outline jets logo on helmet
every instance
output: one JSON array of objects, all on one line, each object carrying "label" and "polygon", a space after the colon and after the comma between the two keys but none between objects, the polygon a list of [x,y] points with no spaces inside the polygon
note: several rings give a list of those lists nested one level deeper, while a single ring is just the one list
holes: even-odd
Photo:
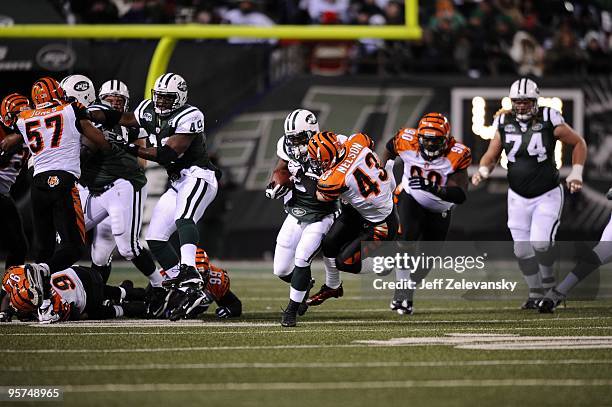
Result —
[{"label": "jets logo on helmet", "polygon": [[60,85],[68,97],[71,97],[82,104],[86,107],[90,106],[95,102],[96,98],[93,82],[87,77],[83,75],[76,74],[65,77],[60,83]]},{"label": "jets logo on helmet", "polygon": [[168,115],[185,105],[187,98],[187,83],[180,75],[172,73],[166,73],[157,78],[157,79],[152,90],[152,97],[156,113],[162,115]]},{"label": "jets logo on helmet", "polygon": [[129,90],[126,84],[119,80],[113,79],[114,80],[109,80],[103,83],[98,92],[100,100],[105,104],[116,110],[123,112],[127,111],[130,97]]},{"label": "jets logo on helmet", "polygon": [[539,90],[537,85],[533,80],[526,78],[521,78],[513,83],[510,88],[509,97],[512,103],[512,110],[519,121],[528,121],[538,113],[538,104]]},{"label": "jets logo on helmet", "polygon": [[293,156],[294,159],[299,160],[305,159],[307,155],[307,148],[308,142],[314,135],[320,131],[318,121],[314,113],[308,110],[302,109],[296,109],[287,116],[284,123],[285,143],[289,151]]}]

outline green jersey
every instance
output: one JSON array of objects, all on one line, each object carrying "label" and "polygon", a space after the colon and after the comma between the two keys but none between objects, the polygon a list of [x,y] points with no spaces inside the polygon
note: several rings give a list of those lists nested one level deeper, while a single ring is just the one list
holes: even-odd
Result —
[{"label": "green jersey", "polygon": [[557,140],[554,136],[554,127],[565,123],[561,113],[552,108],[544,107],[538,111],[537,115],[528,122],[520,122],[513,113],[499,115],[495,120],[494,124],[499,132],[504,150],[508,160],[508,180],[510,188],[518,194],[526,198],[531,198],[539,196],[551,190],[559,185],[559,173],[555,161],[555,145]]},{"label": "green jersey", "polygon": [[294,182],[294,187],[292,190],[291,198],[285,201],[285,212],[293,216],[301,222],[310,223],[318,222],[325,217],[340,210],[339,202],[337,200],[329,202],[323,202],[318,200],[307,192],[306,188],[301,181],[300,177],[306,177],[305,173],[312,172],[308,164],[295,159],[292,155],[284,141],[282,136],[277,145],[277,153],[278,157],[293,164],[301,166],[300,174]]},{"label": "green jersey", "polygon": [[181,170],[194,166],[214,170],[215,168],[211,165],[206,148],[204,130],[204,114],[197,108],[186,104],[166,116],[162,116],[156,113],[152,99],[143,100],[134,112],[136,119],[149,136],[148,140],[153,147],[159,148],[165,145],[168,138],[176,134],[187,134],[195,137],[187,150],[176,161],[164,166],[170,176],[178,176]]},{"label": "green jersey", "polygon": [[[91,192],[101,192],[116,180],[120,179],[124,179],[130,182],[133,186],[135,190],[140,190],[147,182],[144,171],[138,164],[137,158],[120,149],[113,149],[107,152],[98,151],[89,159],[81,165],[81,176],[79,182],[84,186],[89,188]],[[118,125],[112,129],[108,129],[103,127],[99,127],[109,141],[117,143],[129,143],[135,141],[139,135],[139,129],[128,129]],[[88,110],[107,110],[110,108],[100,104],[96,104],[88,107]]]}]

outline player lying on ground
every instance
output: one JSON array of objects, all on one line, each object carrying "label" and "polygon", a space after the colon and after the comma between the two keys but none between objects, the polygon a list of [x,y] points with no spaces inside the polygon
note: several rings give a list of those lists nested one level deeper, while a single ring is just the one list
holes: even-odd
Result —
[{"label": "player lying on ground", "polygon": [[238,297],[230,290],[230,279],[227,271],[212,264],[206,252],[199,247],[196,252],[196,267],[201,276],[202,284],[185,286],[171,278],[162,284],[169,289],[165,298],[165,310],[157,314],[160,316],[174,321],[185,318],[195,318],[207,310],[212,302],[216,302],[217,306],[215,313],[218,318],[240,317],[242,313],[242,304]]},{"label": "player lying on ground", "polygon": [[[612,217],[603,232],[599,243],[592,249],[588,248],[579,254],[579,258],[578,262],[574,268],[557,287],[550,289],[538,305],[539,313],[552,313],[561,302],[565,300],[571,290],[579,283],[599,267],[612,261]],[[612,187],[607,194],[607,199],[612,200]]]},{"label": "player lying on ground", "polygon": [[74,266],[51,275],[50,301],[45,305],[41,307],[43,300],[42,292],[31,281],[24,266],[15,266],[8,269],[2,280],[2,300],[0,310],[0,317],[3,322],[10,321],[14,311],[21,320],[37,320],[41,323],[53,323],[62,321],[86,319],[96,320],[123,317],[144,317],[146,307],[144,301],[146,291],[142,288],[134,288],[132,282],[128,280],[122,282],[120,286],[105,285],[99,273],[87,267],[79,266]]}]

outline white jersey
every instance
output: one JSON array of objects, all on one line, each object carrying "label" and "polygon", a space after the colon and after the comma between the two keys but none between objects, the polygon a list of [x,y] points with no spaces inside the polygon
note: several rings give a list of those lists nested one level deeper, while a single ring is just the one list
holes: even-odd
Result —
[{"label": "white jersey", "polygon": [[402,127],[387,145],[387,149],[396,154],[403,160],[403,166],[402,185],[407,194],[411,195],[421,206],[432,212],[441,213],[451,209],[455,204],[443,200],[430,192],[409,188],[409,177],[416,176],[427,178],[441,186],[445,186],[450,175],[457,171],[467,168],[471,163],[471,152],[469,148],[451,139],[447,154],[432,160],[425,160],[420,153],[416,129]]},{"label": "white jersey", "polygon": [[73,268],[69,268],[60,272],[53,273],[51,276],[51,284],[52,288],[62,299],[68,303],[73,303],[79,313],[83,313],[85,309],[87,301],[87,295],[82,282]]},{"label": "white jersey", "polygon": [[394,175],[381,167],[378,157],[369,147],[373,144],[367,135],[359,133],[353,135],[344,143],[345,155],[343,159],[331,169],[322,175],[318,183],[318,190],[322,195],[330,200],[341,198],[355,208],[363,218],[372,223],[379,223],[389,216],[393,209],[393,194],[395,187]]},{"label": "white jersey", "polygon": [[71,104],[65,104],[49,108],[28,110],[20,113],[17,126],[33,156],[34,170],[34,176],[42,172],[59,170],[69,172],[77,178],[80,178],[80,157],[81,135],[77,127],[77,113],[83,106],[75,102]]}]

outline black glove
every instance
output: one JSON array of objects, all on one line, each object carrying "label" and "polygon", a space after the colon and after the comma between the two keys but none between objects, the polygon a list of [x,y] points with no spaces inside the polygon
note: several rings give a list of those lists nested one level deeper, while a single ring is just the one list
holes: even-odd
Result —
[{"label": "black glove", "polygon": [[409,188],[417,190],[422,190],[433,194],[438,196],[439,190],[439,186],[434,182],[426,178],[415,176],[409,177]]},{"label": "black glove", "polygon": [[225,306],[221,306],[223,307],[218,307],[215,311],[216,316],[219,318],[224,319],[232,317],[232,313],[230,308]]}]

